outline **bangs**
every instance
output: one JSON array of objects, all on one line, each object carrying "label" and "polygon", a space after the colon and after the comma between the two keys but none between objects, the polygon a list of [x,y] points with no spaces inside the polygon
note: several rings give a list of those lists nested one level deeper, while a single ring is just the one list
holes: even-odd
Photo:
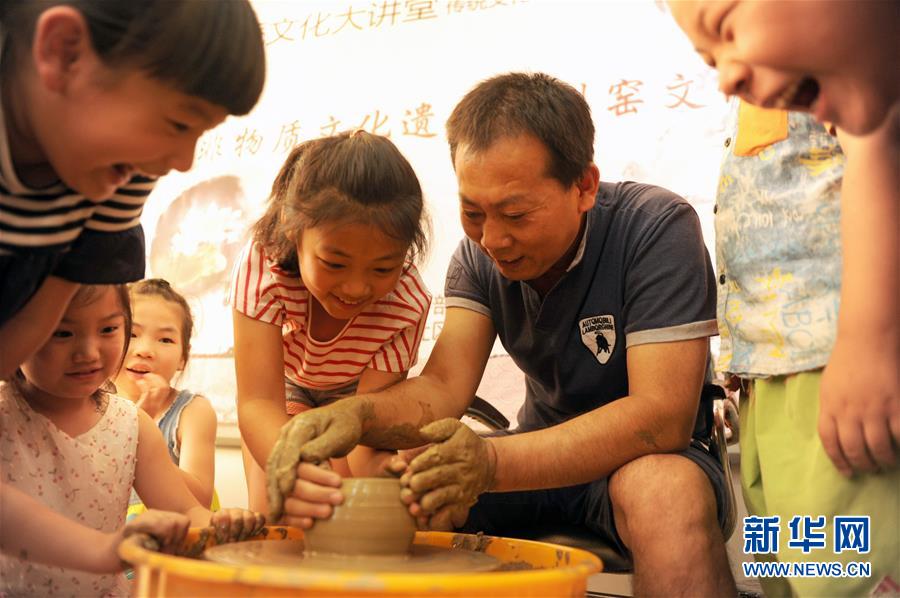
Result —
[{"label": "bangs", "polygon": [[107,48],[102,48],[103,30],[91,23],[92,34],[98,52],[111,67],[133,66],[191,96],[198,97],[227,109],[233,115],[246,115],[257,102],[263,89],[265,77],[265,56],[261,28],[254,12],[247,2],[230,0],[222,1],[195,0],[183,2],[145,2],[145,13],[132,21],[128,30]]}]

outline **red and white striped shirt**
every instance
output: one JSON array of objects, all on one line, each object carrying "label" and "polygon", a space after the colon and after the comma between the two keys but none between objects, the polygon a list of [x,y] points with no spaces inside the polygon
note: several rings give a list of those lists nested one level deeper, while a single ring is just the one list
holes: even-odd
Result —
[{"label": "red and white striped shirt", "polygon": [[366,368],[389,372],[404,372],[415,364],[429,309],[431,297],[416,268],[411,264],[406,267],[393,291],[377,301],[351,320],[335,338],[325,342],[317,341],[309,335],[309,308],[311,295],[300,278],[287,274],[267,257],[262,247],[252,241],[243,251],[234,270],[231,303],[236,310],[250,317],[282,328],[285,369],[285,375],[300,387],[327,389],[343,386],[359,379]]}]

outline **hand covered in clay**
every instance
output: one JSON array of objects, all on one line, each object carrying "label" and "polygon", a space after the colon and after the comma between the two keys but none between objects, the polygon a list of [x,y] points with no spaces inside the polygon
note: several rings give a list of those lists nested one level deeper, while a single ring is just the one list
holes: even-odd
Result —
[{"label": "hand covered in clay", "polygon": [[265,524],[265,519],[263,515],[249,510],[237,508],[226,508],[213,513],[210,519],[210,526],[214,527],[217,543],[223,543],[233,541],[241,541],[259,532]]},{"label": "hand covered in clay", "polygon": [[279,521],[284,513],[285,499],[294,490],[299,462],[318,463],[323,462],[332,457],[346,456],[358,443],[362,434],[362,417],[358,404],[352,399],[343,399],[329,405],[303,412],[295,416],[283,426],[267,462],[267,493],[271,522]]},{"label": "hand covered in clay", "polygon": [[172,390],[167,379],[161,376],[152,372],[148,372],[135,382],[141,392],[136,404],[137,406],[145,411],[151,418],[155,418],[161,413],[168,403],[168,399]]},{"label": "hand covered in clay", "polygon": [[116,547],[121,540],[135,534],[148,534],[157,544],[153,546],[145,546],[145,548],[156,550],[166,553],[174,554],[184,539],[190,526],[190,520],[186,515],[179,513],[153,509],[149,509],[124,525],[120,532],[120,536],[115,543]]},{"label": "hand covered in clay", "polygon": [[424,450],[410,461],[401,479],[402,487],[401,498],[408,504],[420,527],[431,529],[448,529],[461,526],[465,521],[470,507],[475,504],[480,494],[490,489],[493,483],[496,464],[496,455],[492,445],[457,419],[447,418],[432,423],[420,429],[421,436],[434,444]]}]

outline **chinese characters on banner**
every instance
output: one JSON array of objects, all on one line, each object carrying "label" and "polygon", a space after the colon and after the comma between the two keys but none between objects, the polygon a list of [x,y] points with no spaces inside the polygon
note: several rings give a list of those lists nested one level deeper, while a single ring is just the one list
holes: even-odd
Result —
[{"label": "chinese characters on banner", "polygon": [[[390,138],[395,134],[411,138],[434,139],[438,137],[436,132],[440,124],[434,124],[436,115],[431,103],[423,101],[406,110],[398,120],[399,126],[390,120],[391,116],[377,109],[353,119],[341,120],[330,114],[326,122],[304,125],[297,119],[280,124],[278,129],[263,131],[247,126],[230,140],[217,131],[207,132],[198,142],[196,157],[197,161],[215,161],[229,151],[237,158],[254,156],[267,151],[272,154],[285,155],[301,141],[318,137],[332,135],[340,131],[358,129]],[[644,100],[640,97],[644,81],[623,79],[609,86],[610,103],[606,108],[617,117],[638,114]],[[676,73],[671,84],[666,86],[671,100],[663,106],[667,109],[694,110],[705,106],[689,99],[690,87],[694,80],[685,79],[682,74]],[[579,87],[583,94],[588,93],[588,86],[582,82]],[[449,115],[441,115],[440,123]]]},{"label": "chinese characters on banner", "polygon": [[296,43],[358,31],[392,27],[450,17],[461,14],[515,6],[528,0],[382,0],[378,2],[372,2],[364,7],[351,5],[336,5],[334,12],[315,11],[293,19],[285,17],[277,21],[261,23],[266,45]]}]

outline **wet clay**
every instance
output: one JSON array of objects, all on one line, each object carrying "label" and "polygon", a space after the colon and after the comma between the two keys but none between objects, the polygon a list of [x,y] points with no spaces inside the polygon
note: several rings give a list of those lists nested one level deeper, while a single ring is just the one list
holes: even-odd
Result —
[{"label": "wet clay", "polygon": [[475,534],[454,534],[451,540],[451,548],[455,548],[472,551],[483,552],[490,546],[494,538],[491,536],[485,536],[482,531]]},{"label": "wet clay", "polygon": [[277,440],[267,460],[267,495],[270,512],[269,521],[279,521],[283,513],[284,500],[292,491],[296,478],[296,469],[301,461],[316,463],[327,461],[331,457],[344,456],[356,446],[362,434],[362,424],[375,416],[372,404],[346,399],[298,414],[281,428]]},{"label": "wet clay", "polygon": [[305,532],[306,550],[310,552],[346,555],[404,555],[408,553],[414,539],[416,528],[415,520],[400,499],[400,481],[395,478],[347,478],[342,481],[341,490],[344,496],[344,502],[334,508],[331,518],[316,521],[312,527]]},{"label": "wet clay", "polygon": [[224,544],[207,549],[204,556],[208,560],[235,566],[258,565],[320,571],[348,571],[372,573],[438,573],[483,572],[501,569],[502,565],[497,558],[483,553],[424,545],[414,545],[409,553],[382,556],[370,555],[344,555],[304,552],[304,540],[266,541],[262,540]]},{"label": "wet clay", "polygon": [[420,504],[426,512],[433,513],[446,506],[470,507],[476,503],[479,495],[489,489],[494,481],[496,458],[487,442],[459,420],[446,418],[425,426],[420,432],[425,439],[435,444],[414,459],[402,479],[414,495],[426,495],[431,492]]}]

